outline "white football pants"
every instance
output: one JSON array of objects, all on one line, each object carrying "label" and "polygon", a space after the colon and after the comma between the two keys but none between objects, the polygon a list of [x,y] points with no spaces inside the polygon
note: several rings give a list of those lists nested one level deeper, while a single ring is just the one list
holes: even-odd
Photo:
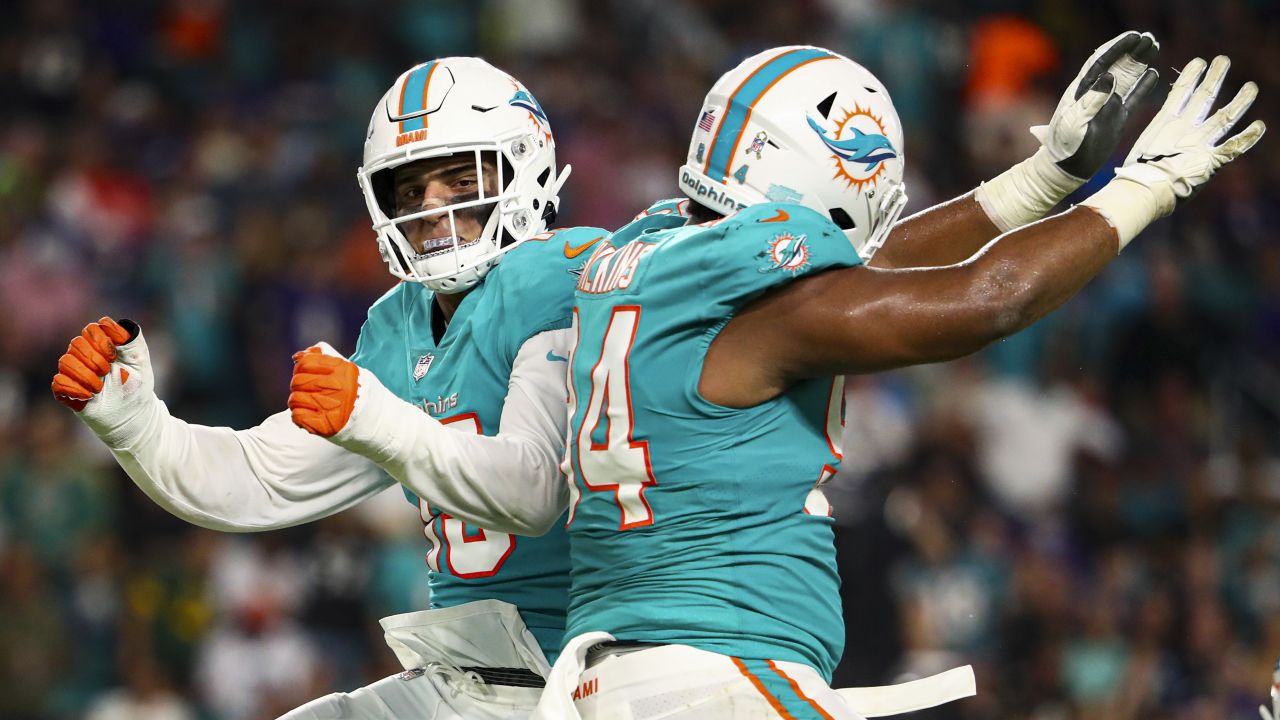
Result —
[{"label": "white football pants", "polygon": [[567,644],[547,680],[546,690],[530,720],[832,720],[859,720],[914,711],[977,694],[972,669],[967,666],[899,685],[833,690],[816,670],[804,664],[782,661],[746,660],[682,645],[663,645],[646,648],[611,650],[591,663],[586,662],[588,651],[599,643],[614,639],[609,633],[595,632],[578,636]]},{"label": "white football pants", "polygon": [[525,720],[536,706],[542,689],[484,682],[476,673],[459,670],[466,667],[524,669],[545,678],[551,669],[543,653],[512,605],[491,599],[443,609],[403,614],[381,619],[387,641],[406,671],[348,693],[334,693],[317,699],[282,716],[282,720],[397,720],[408,718],[423,720]]}]

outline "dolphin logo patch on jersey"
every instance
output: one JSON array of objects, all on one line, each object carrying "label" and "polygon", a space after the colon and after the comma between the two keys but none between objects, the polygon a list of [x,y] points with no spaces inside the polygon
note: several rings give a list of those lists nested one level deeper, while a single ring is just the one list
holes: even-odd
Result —
[{"label": "dolphin logo patch on jersey", "polygon": [[807,238],[806,234],[794,235],[790,232],[784,232],[777,235],[770,240],[766,249],[758,253],[756,257],[767,260],[769,265],[759,268],[759,272],[763,273],[779,270],[783,270],[794,274],[803,270],[809,266],[810,251],[806,244]]}]

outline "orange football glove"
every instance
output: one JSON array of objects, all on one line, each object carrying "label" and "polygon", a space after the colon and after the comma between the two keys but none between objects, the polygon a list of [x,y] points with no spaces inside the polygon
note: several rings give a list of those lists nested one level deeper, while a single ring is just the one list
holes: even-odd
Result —
[{"label": "orange football glove", "polygon": [[[111,364],[116,358],[116,346],[131,341],[130,333],[110,317],[103,317],[98,322],[87,324],[81,334],[72,339],[67,351],[58,361],[58,373],[54,376],[51,387],[56,400],[79,413],[94,395],[103,389],[103,378],[109,373]],[[121,382],[127,380],[127,371],[122,370]]]},{"label": "orange football glove", "polygon": [[359,368],[347,359],[325,354],[316,346],[293,355],[295,364],[288,403],[294,423],[311,433],[329,438],[339,432],[349,420],[357,397]]}]

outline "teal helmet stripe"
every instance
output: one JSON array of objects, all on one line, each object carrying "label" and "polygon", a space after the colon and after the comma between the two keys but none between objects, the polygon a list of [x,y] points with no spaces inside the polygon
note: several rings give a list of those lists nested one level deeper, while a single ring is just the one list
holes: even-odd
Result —
[{"label": "teal helmet stripe", "polygon": [[753,107],[770,87],[788,73],[811,61],[836,57],[830,52],[815,48],[801,48],[785,52],[760,65],[729,97],[724,117],[711,143],[710,152],[704,172],[712,180],[724,181],[728,174],[731,161]]},{"label": "teal helmet stripe", "polygon": [[[427,87],[432,71],[437,63],[433,60],[414,69],[406,79],[402,89],[399,111],[400,116],[422,111],[426,108]],[[414,118],[402,121],[400,131],[403,133],[426,128],[426,114]]]}]

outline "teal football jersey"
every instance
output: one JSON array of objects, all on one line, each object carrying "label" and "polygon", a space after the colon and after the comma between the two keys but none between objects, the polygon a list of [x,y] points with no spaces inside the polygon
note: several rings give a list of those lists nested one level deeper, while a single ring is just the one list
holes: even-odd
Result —
[{"label": "teal football jersey", "polygon": [[697,390],[706,351],[718,332],[739,309],[766,291],[806,275],[861,262],[849,241],[831,221],[802,206],[771,203],[753,206],[717,222],[657,231],[633,222],[597,245],[579,280],[576,296],[577,345],[571,357],[570,434],[565,464],[573,482],[569,526],[574,573],[567,635],[602,629],[626,640],[685,644],[747,660],[787,660],[811,665],[829,679],[842,650],[844,636],[829,507],[817,486],[833,475],[840,458],[842,383],[838,377],[799,382],[776,399],[748,409],[733,409],[707,402]]},{"label": "teal football jersey", "polygon": [[[467,432],[496,435],[514,361],[525,340],[542,332],[570,327],[574,282],[593,242],[608,234],[599,228],[572,228],[544,234],[515,248],[463,299],[443,334],[437,340],[432,327],[438,310],[432,291],[417,283],[400,283],[375,303],[362,329],[353,361],[373,372],[390,391],[445,423],[456,424]],[[553,662],[562,642],[568,598],[569,552],[567,536],[560,525],[541,537],[521,537],[486,530],[458,520],[429,500],[409,497],[419,507],[429,548],[426,556],[433,607],[447,607],[482,599],[495,599],[514,604],[549,659]],[[547,357],[546,362],[565,362],[565,358]]]},{"label": "teal football jersey", "polygon": [[[351,360],[373,372],[389,390],[445,423],[457,423],[468,431],[496,435],[515,357],[527,339],[542,332],[570,327],[574,285],[595,243],[608,234],[604,229],[580,227],[547,232],[509,252],[463,300],[441,338],[433,333],[434,293],[417,283],[400,283],[373,305]],[[446,510],[405,492],[419,508],[429,546],[427,557],[433,607],[448,607],[483,599],[495,599],[514,604],[550,661],[554,662],[561,646],[568,603],[569,545],[563,523],[556,523],[548,533],[535,539],[488,531],[451,517]],[[687,202],[671,200],[655,204],[635,219],[643,227],[667,227],[683,223]],[[566,358],[548,355],[547,362],[566,362]]]}]

